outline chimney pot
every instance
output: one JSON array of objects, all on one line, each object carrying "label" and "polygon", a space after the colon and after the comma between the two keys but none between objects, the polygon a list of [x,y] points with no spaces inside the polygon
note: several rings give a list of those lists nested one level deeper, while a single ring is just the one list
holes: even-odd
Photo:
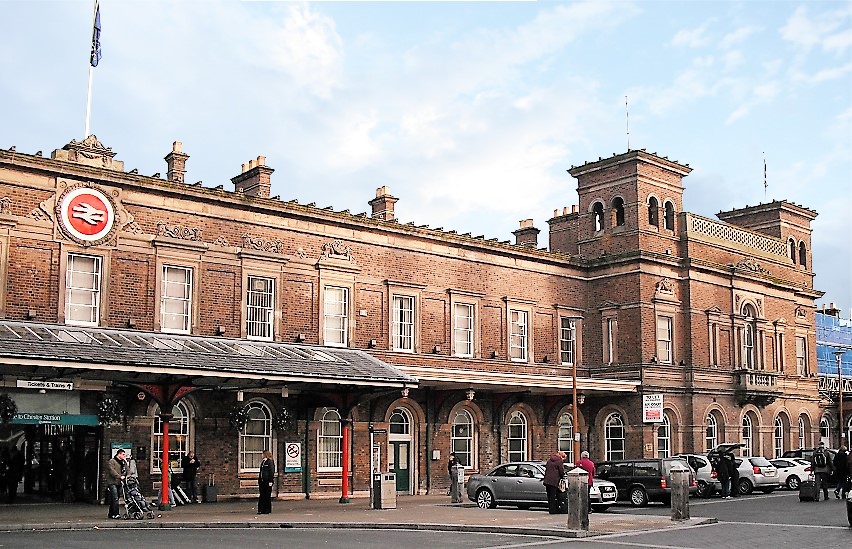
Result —
[{"label": "chimney pot", "polygon": [[577,213],[578,211],[578,204],[577,206],[576,204],[571,206],[571,212],[573,213]]},{"label": "chimney pot", "polygon": [[381,219],[387,221],[391,221],[395,219],[394,206],[398,199],[390,194],[387,186],[383,186],[376,189],[376,197],[367,203],[372,207],[372,218]]},{"label": "chimney pot", "polygon": [[178,153],[182,152],[182,142],[178,141],[174,141],[176,142],[173,142],[173,152],[177,152]]},{"label": "chimney pot", "polygon": [[379,197],[387,196],[389,193],[387,186],[383,186],[376,189],[376,198],[381,198]]},{"label": "chimney pot", "polygon": [[553,216],[554,218],[559,216],[559,210],[558,208],[553,210]]},{"label": "chimney pot", "polygon": [[530,248],[538,248],[537,239],[540,230],[534,227],[533,219],[520,220],[520,228],[513,232],[516,238],[515,244],[518,246],[522,246]]},{"label": "chimney pot", "polygon": [[520,228],[526,228],[533,227],[533,219],[523,219],[525,220],[520,220]]},{"label": "chimney pot", "polygon": [[258,156],[257,159],[257,165],[261,166],[265,165],[266,156]]},{"label": "chimney pot", "polygon": [[235,192],[242,193],[247,196],[266,198],[270,198],[271,182],[271,175],[274,170],[265,165],[266,156],[258,156],[256,160],[251,160],[241,165],[241,174],[230,179],[235,186]]}]

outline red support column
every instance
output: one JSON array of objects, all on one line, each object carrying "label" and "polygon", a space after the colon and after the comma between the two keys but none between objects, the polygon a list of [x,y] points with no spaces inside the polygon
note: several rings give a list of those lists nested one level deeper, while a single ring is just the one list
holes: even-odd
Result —
[{"label": "red support column", "polygon": [[161,486],[162,484],[161,495],[161,499],[159,507],[160,510],[170,510],[169,497],[170,492],[169,477],[169,424],[174,415],[170,413],[160,413],[159,416],[161,420],[162,426],[163,439],[161,461],[160,463],[162,475]]},{"label": "red support column", "polygon": [[350,454],[350,441],[352,421],[348,419],[341,419],[342,433],[342,477],[341,488],[342,494],[339,503],[349,503],[349,479],[351,455]]}]

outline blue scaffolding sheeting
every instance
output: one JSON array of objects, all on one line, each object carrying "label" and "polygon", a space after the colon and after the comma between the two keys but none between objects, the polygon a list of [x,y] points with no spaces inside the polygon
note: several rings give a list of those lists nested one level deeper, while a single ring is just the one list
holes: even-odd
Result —
[{"label": "blue scaffolding sheeting", "polygon": [[835,352],[840,351],[844,353],[841,359],[842,376],[852,376],[852,321],[817,312],[816,316],[817,357],[819,374],[826,375],[837,375],[838,370]]}]

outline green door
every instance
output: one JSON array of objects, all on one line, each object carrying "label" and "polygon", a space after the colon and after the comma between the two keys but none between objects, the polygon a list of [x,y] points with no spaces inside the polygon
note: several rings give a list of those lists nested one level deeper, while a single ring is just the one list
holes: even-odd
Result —
[{"label": "green door", "polygon": [[409,442],[405,441],[392,441],[391,444],[393,448],[394,465],[391,471],[396,474],[396,490],[399,492],[408,492],[410,479],[409,466]]}]

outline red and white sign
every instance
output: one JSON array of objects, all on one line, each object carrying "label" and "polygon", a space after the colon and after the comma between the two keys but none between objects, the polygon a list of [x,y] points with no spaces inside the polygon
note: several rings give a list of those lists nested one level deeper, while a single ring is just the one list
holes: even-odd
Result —
[{"label": "red and white sign", "polygon": [[643,423],[658,423],[663,422],[663,394],[645,394],[643,397]]},{"label": "red and white sign", "polygon": [[61,219],[64,227],[71,235],[85,242],[91,242],[99,240],[108,235],[114,225],[115,215],[111,201],[100,191],[94,188],[82,187],[68,191],[63,197],[60,207]]}]

